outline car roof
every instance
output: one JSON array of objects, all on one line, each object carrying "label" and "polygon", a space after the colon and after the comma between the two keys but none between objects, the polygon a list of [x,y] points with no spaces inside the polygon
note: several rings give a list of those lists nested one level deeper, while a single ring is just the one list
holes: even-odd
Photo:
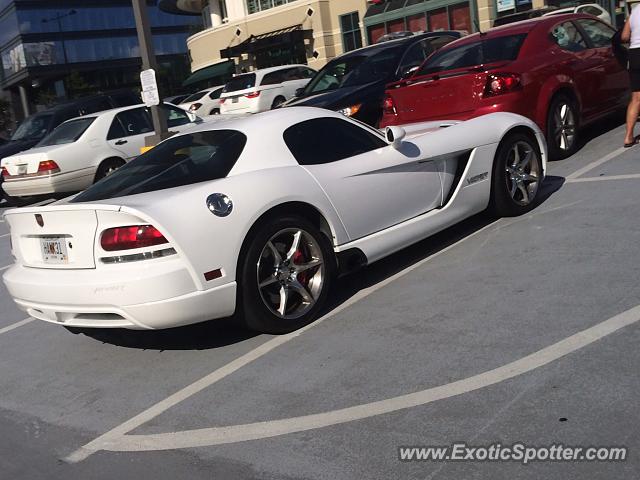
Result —
[{"label": "car roof", "polygon": [[391,40],[359,48],[345,53],[333,59],[343,59],[352,56],[366,55],[369,56],[384,50],[400,47],[406,44],[411,44],[422,39],[426,38],[444,36],[457,36],[462,38],[462,31],[452,30],[443,30],[441,31],[429,32],[418,34],[408,37]]},{"label": "car roof", "polygon": [[297,67],[312,68],[307,65],[301,64],[290,64],[288,65],[284,65],[259,69],[248,72],[242,73],[235,76],[236,77],[243,75],[254,74],[258,76],[267,74],[276,71],[284,69]]}]

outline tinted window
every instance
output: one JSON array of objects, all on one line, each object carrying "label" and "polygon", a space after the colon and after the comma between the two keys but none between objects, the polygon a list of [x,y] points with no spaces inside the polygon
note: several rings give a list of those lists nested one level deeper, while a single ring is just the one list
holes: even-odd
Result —
[{"label": "tinted window", "polygon": [[[284,76],[286,71],[280,70],[281,71],[276,71],[265,75],[261,81],[261,85],[273,85],[282,83],[284,80]],[[249,86],[245,88],[250,88]]]},{"label": "tinted window", "polygon": [[615,32],[614,30],[603,23],[595,20],[590,20],[580,19],[578,22],[589,38],[595,48],[606,47],[611,47],[611,39]]},{"label": "tinted window", "polygon": [[586,43],[574,24],[570,22],[567,22],[554,26],[551,32],[551,38],[562,49],[574,52],[585,50],[587,47]]},{"label": "tinted window", "polygon": [[581,7],[578,11],[582,13],[590,14],[591,15],[598,16],[602,13],[601,12],[598,8],[591,6],[584,6],[586,7]]},{"label": "tinted window", "polygon": [[256,80],[256,76],[253,72],[249,74],[243,74],[232,78],[225,86],[222,93],[227,93],[251,88],[255,86]]},{"label": "tinted window", "polygon": [[517,35],[505,36],[496,38],[486,39],[479,37],[479,41],[439,51],[433,54],[423,65],[417,75],[422,75],[449,70],[468,67],[500,61],[510,61],[515,60],[526,37],[526,33]]},{"label": "tinted window", "polygon": [[166,105],[162,105],[162,107],[165,112],[167,116],[167,127],[171,128],[180,126],[185,125],[191,122],[190,118],[184,110],[174,107]]},{"label": "tinted window", "polygon": [[305,89],[305,95],[343,87],[360,85],[389,78],[396,70],[401,55],[404,50],[401,46],[368,52],[358,55],[354,54],[332,60],[312,79]]},{"label": "tinted window", "polygon": [[138,108],[122,112],[116,115],[116,118],[120,123],[124,131],[124,136],[132,136],[147,133],[153,130],[150,118],[145,108]]},{"label": "tinted window", "polygon": [[187,103],[194,102],[203,98],[207,93],[206,91],[201,91],[203,92],[198,92],[194,94],[189,96],[185,99],[184,99],[182,103]]},{"label": "tinted window", "polygon": [[107,135],[107,140],[111,140],[124,137],[126,136],[124,128],[121,123],[117,116],[113,120]]},{"label": "tinted window", "polygon": [[212,99],[219,99],[221,94],[223,89],[221,88],[214,90],[209,94],[209,98]]},{"label": "tinted window", "polygon": [[125,165],[75,198],[74,202],[92,201],[154,191],[223,178],[227,176],[241,154],[246,143],[246,136],[240,132],[232,130],[215,130],[174,137],[164,142]]},{"label": "tinted window", "polygon": [[43,138],[49,130],[53,116],[52,114],[39,114],[26,118],[24,121],[16,130],[10,140],[34,140]]},{"label": "tinted window", "polygon": [[78,140],[95,119],[94,117],[87,117],[66,122],[60,125],[56,128],[48,135],[38,143],[37,147],[58,145],[72,143]]},{"label": "tinted window", "polygon": [[320,118],[305,121],[288,128],[284,133],[284,140],[289,149],[300,165],[312,165],[328,163],[344,159],[380,148],[384,147],[388,144],[380,137],[344,120],[333,118]]}]

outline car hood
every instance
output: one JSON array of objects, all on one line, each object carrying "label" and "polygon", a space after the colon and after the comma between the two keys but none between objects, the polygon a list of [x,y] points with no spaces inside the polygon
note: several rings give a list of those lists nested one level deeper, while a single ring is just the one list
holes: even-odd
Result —
[{"label": "car hood", "polygon": [[38,140],[25,140],[23,141],[10,141],[4,145],[0,146],[0,160],[6,157],[11,156],[23,151],[27,150],[31,148],[36,144],[37,144]]},{"label": "car hood", "polygon": [[378,81],[370,83],[356,86],[339,88],[304,97],[294,98],[282,106],[310,106],[335,110],[351,106],[362,101],[364,98],[376,93],[383,94],[386,81]]}]

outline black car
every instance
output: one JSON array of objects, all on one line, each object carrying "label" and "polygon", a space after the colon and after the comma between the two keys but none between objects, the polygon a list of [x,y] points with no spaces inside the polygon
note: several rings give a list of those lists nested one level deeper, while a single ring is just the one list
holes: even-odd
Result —
[{"label": "black car", "polygon": [[283,106],[313,106],[337,111],[376,127],[382,115],[382,103],[386,85],[411,75],[431,53],[450,42],[461,37],[462,33],[458,31],[438,31],[413,36],[397,40],[389,41],[349,52],[333,59],[314,76],[305,88],[296,92],[296,96]]},{"label": "black car", "polygon": [[21,123],[6,143],[0,146],[0,159],[7,157],[32,148],[43,138],[62,122],[75,117],[110,109],[141,103],[140,97],[131,91],[119,91],[110,93],[85,97],[69,102],[29,116]]}]

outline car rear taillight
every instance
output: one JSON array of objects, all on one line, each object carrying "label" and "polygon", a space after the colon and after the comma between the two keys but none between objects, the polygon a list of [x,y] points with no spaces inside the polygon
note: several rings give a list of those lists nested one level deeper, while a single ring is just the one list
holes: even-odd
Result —
[{"label": "car rear taillight", "polygon": [[259,91],[254,92],[245,94],[245,97],[251,99],[259,97],[261,92]]},{"label": "car rear taillight", "polygon": [[113,251],[133,249],[146,247],[168,243],[168,241],[153,225],[138,225],[136,226],[127,226],[108,229],[102,232],[100,241],[102,248],[106,251]]},{"label": "car rear taillight", "polygon": [[38,167],[37,174],[49,174],[56,173],[60,171],[60,169],[55,161],[51,160],[47,160],[43,161],[40,161]]},{"label": "car rear taillight", "polygon": [[10,175],[5,166],[1,167],[1,174],[4,178],[5,177]]},{"label": "car rear taillight", "polygon": [[520,87],[520,75],[509,73],[495,73],[488,75],[485,90],[485,95],[489,96],[494,95],[499,95],[505,93],[511,92]]},{"label": "car rear taillight", "polygon": [[224,104],[226,100],[226,98],[220,98],[220,104]]},{"label": "car rear taillight", "polygon": [[199,109],[202,105],[201,103],[195,103],[191,105],[189,109],[191,111],[195,111]]},{"label": "car rear taillight", "polygon": [[383,101],[383,105],[382,106],[384,114],[395,115],[397,115],[397,112],[394,101],[392,97],[387,95],[384,99]]}]

